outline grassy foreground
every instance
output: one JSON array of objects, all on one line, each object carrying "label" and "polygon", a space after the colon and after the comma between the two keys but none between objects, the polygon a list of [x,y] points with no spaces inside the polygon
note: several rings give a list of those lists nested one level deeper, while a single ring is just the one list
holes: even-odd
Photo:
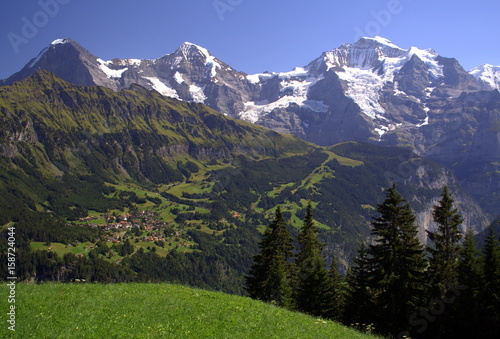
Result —
[{"label": "grassy foreground", "polygon": [[376,338],[349,329],[334,322],[322,320],[289,311],[243,297],[167,284],[129,284],[109,285],[87,284],[50,284],[34,285],[18,284],[16,290],[16,330],[15,334],[8,330],[7,316],[8,308],[6,301],[9,291],[4,282],[0,288],[0,297],[2,301],[0,337],[5,338],[229,338],[352,338]]}]

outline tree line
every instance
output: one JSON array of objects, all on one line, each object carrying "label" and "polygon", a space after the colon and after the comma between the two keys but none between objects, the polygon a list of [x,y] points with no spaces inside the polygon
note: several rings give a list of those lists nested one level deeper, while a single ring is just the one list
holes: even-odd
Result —
[{"label": "tree line", "polygon": [[393,338],[498,338],[500,334],[500,244],[492,225],[481,253],[471,229],[464,233],[459,229],[463,219],[454,206],[448,188],[444,187],[439,201],[433,208],[432,216],[437,228],[433,231],[427,230],[428,242],[424,245],[419,239],[415,216],[408,203],[393,186],[386,190],[385,200],[377,207],[378,216],[372,220],[371,240],[360,242],[357,254],[345,277],[339,273],[336,259],[328,269],[322,252],[324,245],[318,241],[318,230],[314,223],[311,203],[307,208],[302,227],[295,242],[287,228],[287,224],[279,207],[273,221],[267,228],[259,245],[259,253],[253,257],[253,264],[246,278],[246,289],[250,297],[290,309],[342,322],[347,325]]}]

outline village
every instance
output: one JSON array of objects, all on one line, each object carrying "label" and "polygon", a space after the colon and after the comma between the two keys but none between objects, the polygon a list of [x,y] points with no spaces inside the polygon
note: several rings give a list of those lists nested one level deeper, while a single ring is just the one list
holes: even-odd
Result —
[{"label": "village", "polygon": [[[107,243],[118,244],[128,241],[133,244],[144,243],[161,247],[172,247],[174,246],[188,248],[194,245],[186,239],[190,238],[185,231],[178,228],[171,222],[165,222],[161,217],[159,212],[154,210],[139,210],[135,209],[121,215],[115,213],[111,214],[107,213],[99,216],[90,216],[78,219],[80,222],[87,225],[92,228],[99,230],[100,241]],[[93,245],[88,247],[92,249]]]}]

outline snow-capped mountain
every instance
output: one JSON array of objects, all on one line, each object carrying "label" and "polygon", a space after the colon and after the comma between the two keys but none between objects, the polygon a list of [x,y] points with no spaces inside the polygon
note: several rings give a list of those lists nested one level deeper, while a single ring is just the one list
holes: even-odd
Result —
[{"label": "snow-capped mountain", "polygon": [[465,92],[491,89],[463,69],[456,60],[439,56],[435,51],[430,49],[424,50],[414,47],[404,50],[383,37],[363,38],[353,44],[345,44],[336,49],[324,53],[318,58],[307,65],[286,73],[266,73],[246,76],[248,80],[260,87],[259,99],[244,103],[245,109],[241,112],[235,112],[237,117],[248,120],[285,132],[296,134],[315,143],[326,145],[350,139],[384,141],[388,132],[410,127],[419,128],[429,124],[430,103],[437,97],[455,98]]},{"label": "snow-capped mountain", "polygon": [[54,73],[64,80],[83,86],[100,85],[116,90],[126,89],[135,84],[181,100],[203,103],[227,115],[256,123],[280,132],[293,134],[320,145],[328,145],[351,140],[412,147],[416,152],[453,168],[457,177],[464,180],[464,186],[480,200],[496,194],[500,189],[500,67],[484,65],[467,73],[456,59],[443,57],[433,50],[414,47],[404,49],[381,37],[362,39],[326,52],[305,66],[298,67],[289,72],[275,73],[270,72],[250,75],[236,70],[212,55],[204,48],[191,43],[185,43],[172,53],[154,60],[116,59],[105,61],[95,56],[71,39],[58,39],[42,51],[19,72],[0,83],[6,85],[29,76],[38,69],[44,69]]},{"label": "snow-capped mountain", "polygon": [[[354,139],[382,141],[388,132],[397,130],[402,124],[421,128],[429,123],[428,104],[434,96],[458,97],[464,91],[499,89],[500,68],[486,65],[467,73],[455,59],[443,58],[434,51],[415,48],[402,49],[383,37],[361,39],[353,44],[346,44],[325,53],[307,65],[285,73],[265,73],[249,75],[235,70],[209,53],[205,48],[186,42],[174,52],[155,60],[117,59],[105,61],[95,56],[71,39],[57,39],[21,70],[2,82],[8,84],[32,74],[36,69],[43,69],[53,72],[65,80],[81,85],[100,85],[116,90],[127,88],[134,83],[178,99],[206,104],[222,113],[266,126],[282,132],[295,134],[307,140],[321,144],[331,144],[355,137]],[[339,133],[332,133],[340,124],[344,129]]]},{"label": "snow-capped mountain", "polygon": [[471,70],[470,73],[474,76],[481,82],[482,82],[488,86],[492,89],[496,89],[500,91],[500,66],[495,66],[486,64],[481,66],[480,66]]},{"label": "snow-capped mountain", "polygon": [[93,55],[79,44],[70,39],[57,39],[41,52],[37,57],[33,59],[19,72],[5,80],[2,84],[10,84],[31,75],[38,69],[44,69],[54,73],[64,80],[80,85],[87,86],[97,85],[119,90],[129,88],[133,83],[138,84],[148,89],[154,89],[164,95],[182,100],[195,102],[204,103],[226,114],[243,109],[243,102],[250,100],[244,94],[252,92],[253,85],[245,80],[246,74],[235,71],[228,65],[215,58],[204,48],[188,42],[181,45],[175,52],[153,60],[125,59],[116,59],[105,61]]}]

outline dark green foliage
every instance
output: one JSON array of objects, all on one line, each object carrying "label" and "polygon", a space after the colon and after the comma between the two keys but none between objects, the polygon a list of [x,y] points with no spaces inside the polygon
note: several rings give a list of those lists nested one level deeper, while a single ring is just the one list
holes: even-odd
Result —
[{"label": "dark green foliage", "polygon": [[424,282],[426,263],[423,247],[417,237],[418,230],[415,224],[415,218],[407,201],[402,198],[394,185],[386,191],[387,196],[383,203],[379,205],[377,210],[381,216],[374,219],[372,233],[376,241],[370,246],[368,252],[372,269],[370,273],[370,285],[372,289],[377,312],[376,318],[380,331],[385,332],[401,331],[408,326],[408,318],[422,303],[425,299],[425,286]]},{"label": "dark green foliage", "polygon": [[483,249],[482,258],[483,284],[481,299],[482,317],[483,315],[484,325],[491,326],[490,331],[493,335],[500,336],[500,244],[497,235],[494,230],[493,225],[491,225],[488,231],[488,235]]},{"label": "dark green foliage", "polygon": [[111,250],[112,250],[116,253],[121,256],[126,256],[130,254],[134,253],[134,248],[133,246],[128,239],[122,244],[114,244],[111,246]]},{"label": "dark green foliage", "polygon": [[297,307],[300,311],[317,316],[324,316],[336,314],[335,309],[340,305],[335,304],[335,292],[333,282],[326,267],[325,259],[322,254],[323,246],[318,240],[318,231],[314,223],[311,206],[309,203],[306,213],[303,226],[298,236],[298,247],[299,249],[296,260],[297,279],[295,297]]},{"label": "dark green foliage", "polygon": [[259,245],[260,251],[253,259],[254,263],[249,272],[249,276],[246,277],[247,287],[247,291],[252,298],[272,303],[282,307],[291,308],[293,304],[292,293],[292,265],[288,262],[292,257],[292,249],[293,251],[292,239],[286,228],[286,224],[284,220],[279,207],[276,210],[276,215],[274,220],[265,231],[263,239]]},{"label": "dark green foliage", "polygon": [[94,241],[97,236],[97,230],[74,224],[69,224],[62,220],[55,218],[49,214],[36,212],[26,211],[25,214],[19,216],[16,225],[16,232],[19,238],[40,242],[58,242],[66,244],[77,241],[81,242]]},{"label": "dark green foliage", "polygon": [[329,306],[328,311],[323,315],[326,317],[338,321],[342,321],[344,317],[345,308],[346,304],[346,280],[344,276],[340,273],[337,260],[335,256],[332,259],[332,263],[329,272],[329,282],[330,286],[325,297]]},{"label": "dark green foliage", "polygon": [[464,287],[460,294],[453,305],[455,313],[455,321],[451,325],[451,330],[455,330],[456,337],[471,338],[483,332],[481,322],[480,311],[482,308],[479,297],[482,286],[482,271],[479,258],[479,252],[474,234],[472,230],[468,230],[465,234],[459,257],[458,272],[457,276],[459,285]]},{"label": "dark green foliage", "polygon": [[447,286],[453,286],[457,284],[460,246],[460,240],[462,237],[462,233],[459,228],[460,225],[463,220],[453,205],[454,200],[450,197],[447,186],[445,186],[440,200],[433,210],[433,217],[438,226],[436,231],[428,233],[433,245],[428,248],[429,253],[431,254],[430,265],[428,270],[429,282],[431,286],[431,296],[434,298],[441,298],[445,296],[447,292]]},{"label": "dark green foliage", "polygon": [[226,230],[223,243],[215,236],[196,231],[188,231],[189,236],[198,244],[194,253],[179,253],[175,250],[170,252],[168,256],[163,258],[152,252],[139,251],[123,259],[123,264],[136,272],[141,281],[178,283],[213,290],[220,290],[228,293],[243,294],[243,275],[251,267],[251,258],[257,251],[258,233],[255,228],[241,228]]},{"label": "dark green foliage", "polygon": [[359,245],[358,251],[348,272],[347,277],[348,288],[347,292],[345,309],[343,317],[346,324],[349,325],[357,324],[365,326],[374,323],[374,316],[375,306],[372,292],[370,288],[370,280],[372,271],[372,267],[368,255],[368,250],[367,246],[363,241]]},{"label": "dark green foliage", "polygon": [[[28,243],[21,243],[16,249],[16,274],[19,281],[28,280],[32,280],[36,282],[50,281],[65,282],[73,282],[77,281],[86,282],[115,283],[131,282],[136,280],[136,274],[131,270],[121,265],[113,264],[97,257],[97,249],[90,258],[82,257],[78,257],[72,254],[66,254],[63,258],[59,257],[56,253],[47,251],[35,251],[30,248]],[[2,235],[0,239],[0,269],[8,270],[4,267],[7,262],[7,246]]]}]

